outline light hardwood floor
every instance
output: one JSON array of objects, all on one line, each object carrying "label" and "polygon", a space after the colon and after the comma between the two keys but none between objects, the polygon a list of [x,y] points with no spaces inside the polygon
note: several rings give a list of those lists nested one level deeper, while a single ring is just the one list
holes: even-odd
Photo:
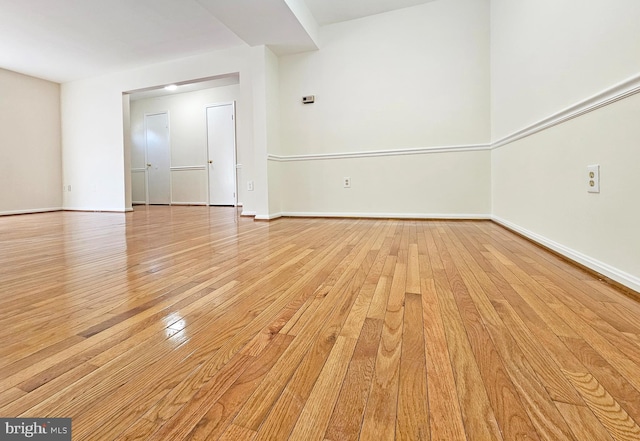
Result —
[{"label": "light hardwood floor", "polygon": [[137,207],[134,213],[122,214],[61,212],[0,218],[0,416],[72,417],[74,440],[416,440],[640,440],[640,304],[587,273],[490,222],[282,219],[266,223],[238,217],[236,209],[196,207]]}]

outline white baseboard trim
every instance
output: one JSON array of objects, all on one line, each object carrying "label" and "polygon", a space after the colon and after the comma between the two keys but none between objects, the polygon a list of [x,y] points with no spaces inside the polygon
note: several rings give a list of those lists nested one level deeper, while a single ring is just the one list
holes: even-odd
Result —
[{"label": "white baseboard trim", "polygon": [[172,200],[171,205],[182,206],[206,206],[209,205],[205,202],[181,202],[183,201],[177,202],[173,201]]},{"label": "white baseboard trim", "polygon": [[107,213],[123,213],[127,212],[127,209],[105,209],[101,208],[81,207],[65,207],[60,210],[66,211],[79,212],[84,212]]},{"label": "white baseboard trim", "polygon": [[538,234],[521,227],[497,216],[493,216],[492,220],[497,223],[526,237],[558,253],[571,260],[576,262],[613,280],[635,291],[640,292],[640,278],[634,276],[591,257],[556,242]]},{"label": "white baseboard trim", "polygon": [[61,207],[49,207],[47,208],[41,208],[31,209],[19,210],[1,211],[0,216],[16,215],[23,214],[29,214],[60,211],[64,209]]},{"label": "white baseboard trim", "polygon": [[175,166],[170,167],[170,171],[186,171],[203,170],[207,170],[207,169],[206,165],[199,165],[197,166]]},{"label": "white baseboard trim", "polygon": [[243,210],[241,213],[241,217],[242,216],[252,217],[257,215],[257,212],[253,211],[247,211]]},{"label": "white baseboard trim", "polygon": [[283,215],[280,213],[273,213],[275,214],[261,215],[255,215],[255,220],[271,220],[282,217]]},{"label": "white baseboard trim", "polygon": [[431,219],[442,220],[490,220],[492,215],[486,214],[454,214],[432,213],[373,213],[351,212],[281,212],[283,213],[271,214],[269,218],[284,217],[306,217],[329,218],[363,218],[386,219],[423,219],[427,220]]}]

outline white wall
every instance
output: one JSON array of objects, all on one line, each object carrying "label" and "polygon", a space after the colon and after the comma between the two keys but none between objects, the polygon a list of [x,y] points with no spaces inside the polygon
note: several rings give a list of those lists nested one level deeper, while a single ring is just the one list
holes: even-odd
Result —
[{"label": "white wall", "polygon": [[[281,167],[283,200],[283,212],[293,215],[410,217],[408,218],[487,218],[490,214],[490,203],[488,195],[491,181],[490,174],[490,151],[457,152],[411,155],[394,155],[383,157],[348,158],[329,160],[273,162]],[[343,177],[351,177],[351,188],[343,188]]]},{"label": "white wall", "polygon": [[[489,2],[485,0],[451,0],[435,2],[378,15],[322,27],[320,33],[320,51],[280,57],[280,81],[283,154],[312,154],[488,142],[490,138],[489,125]],[[316,95],[316,104],[303,105],[300,98],[304,95]]]},{"label": "white wall", "polygon": [[[351,152],[390,151],[390,156],[355,159],[329,159],[284,162],[281,168],[282,213],[357,213],[431,216],[436,215],[486,215],[490,214],[489,153],[467,152],[394,155],[393,150],[483,144],[490,142],[489,61],[489,2],[485,0],[451,0],[432,3],[323,27],[320,31],[320,51],[282,57],[279,64],[280,88],[281,143],[273,161],[296,159],[301,155],[343,154]],[[352,178],[353,186],[349,191],[342,188],[342,179],[345,175]],[[303,95],[316,95],[316,104],[301,104]]]},{"label": "white wall", "polygon": [[[279,85],[279,59],[267,48],[265,55],[265,70],[267,117],[267,149],[268,153],[280,153],[282,146],[280,135],[280,126]],[[282,171],[277,163],[269,162],[267,171],[268,175],[269,191],[269,217],[282,212]]]},{"label": "white wall", "polygon": [[59,84],[0,69],[0,214],[24,213],[60,209],[62,204],[62,177],[60,115],[60,88]]},{"label": "white wall", "polygon": [[[65,194],[64,207],[70,209],[123,211],[127,208],[125,181],[125,153],[122,92],[239,72],[240,78],[237,105],[237,130],[238,162],[243,164],[243,179],[255,181],[257,190],[267,193],[266,173],[254,176],[257,155],[254,146],[257,134],[253,126],[254,108],[253,75],[260,72],[260,65],[254,67],[253,48],[243,47],[209,53],[95,78],[62,84],[62,117],[64,182],[72,185],[72,192]],[[246,193],[243,203],[250,210],[258,208],[266,214],[266,197],[262,198]],[[260,156],[266,158],[266,151]],[[266,162],[263,158],[264,167],[266,171]]]},{"label": "white wall", "polygon": [[273,119],[269,116],[272,92],[273,82],[271,77],[273,73],[273,55],[267,47],[263,46],[252,47],[250,56],[252,76],[253,97],[253,121],[254,165],[253,174],[254,190],[246,193],[252,197],[255,202],[251,210],[248,206],[243,207],[243,214],[255,215],[257,219],[271,219],[269,196],[267,154],[270,140],[273,140],[273,136],[270,132],[273,128],[271,123]]},{"label": "white wall", "polygon": [[[551,118],[552,127],[499,147],[492,152],[493,213],[496,219],[588,266],[635,289],[640,291],[640,236],[637,174],[640,161],[640,94],[616,101],[630,91],[640,91],[640,76],[616,90],[593,99],[588,99],[621,81],[640,73],[640,3],[626,0],[581,2],[575,1],[555,2],[535,0],[492,0],[492,80],[494,141],[504,135],[526,129],[528,125],[557,113],[572,104],[585,101],[573,109],[574,117],[558,124]],[[601,164],[601,194],[588,194],[586,167],[591,164]]]},{"label": "white wall", "polygon": [[123,109],[123,134],[124,156],[124,162],[125,170],[124,168],[125,182],[125,206],[127,211],[132,205],[133,196],[132,183],[131,162],[131,151],[132,147],[131,140],[131,125],[130,102],[130,97],[127,93],[122,95]]},{"label": "white wall", "polygon": [[508,135],[640,72],[640,44],[639,31],[640,3],[636,0],[562,0],[491,0],[492,118],[492,135],[494,141]]},{"label": "white wall", "polygon": [[238,99],[240,95],[239,84],[197,91],[131,101],[131,158],[133,187],[133,194],[142,199],[133,199],[134,203],[145,203],[145,143],[144,120],[145,114],[169,112],[171,161],[171,203],[206,204],[208,192],[207,143],[206,105],[218,103],[229,103]]}]

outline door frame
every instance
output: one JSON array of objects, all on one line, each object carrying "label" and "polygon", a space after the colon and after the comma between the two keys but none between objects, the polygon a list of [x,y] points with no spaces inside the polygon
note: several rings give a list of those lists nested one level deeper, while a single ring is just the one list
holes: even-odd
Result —
[{"label": "door frame", "polygon": [[209,144],[208,121],[208,108],[227,106],[232,105],[233,131],[233,175],[235,191],[234,203],[234,207],[238,207],[238,203],[239,197],[238,193],[237,170],[237,150],[236,101],[233,101],[212,103],[204,105],[205,133],[206,142],[205,149],[206,162],[205,166],[207,170],[207,198],[206,205],[211,207],[210,200],[210,171],[209,162],[211,159],[209,156]]},{"label": "door frame", "polygon": [[150,205],[149,188],[149,169],[147,133],[147,117],[150,116],[165,114],[167,115],[167,126],[169,141],[169,205],[172,206],[172,190],[171,167],[171,133],[170,114],[169,109],[165,111],[160,111],[156,112],[144,113],[144,125],[145,147],[144,155],[145,161],[144,167],[145,171],[145,205]]}]

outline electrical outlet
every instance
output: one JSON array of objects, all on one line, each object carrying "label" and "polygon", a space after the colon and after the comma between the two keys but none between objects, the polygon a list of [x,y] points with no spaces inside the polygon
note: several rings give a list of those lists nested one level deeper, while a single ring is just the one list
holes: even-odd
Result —
[{"label": "electrical outlet", "polygon": [[248,181],[247,184],[247,190],[250,191],[254,191],[254,182],[252,181]]},{"label": "electrical outlet", "polygon": [[600,193],[600,182],[599,165],[591,165],[587,167],[587,191],[590,193]]},{"label": "electrical outlet", "polygon": [[343,187],[346,188],[350,188],[351,186],[351,181],[350,177],[344,177],[343,180]]},{"label": "electrical outlet", "polygon": [[67,191],[70,192],[71,192],[72,188],[71,189],[71,185],[68,185],[67,187]]}]

